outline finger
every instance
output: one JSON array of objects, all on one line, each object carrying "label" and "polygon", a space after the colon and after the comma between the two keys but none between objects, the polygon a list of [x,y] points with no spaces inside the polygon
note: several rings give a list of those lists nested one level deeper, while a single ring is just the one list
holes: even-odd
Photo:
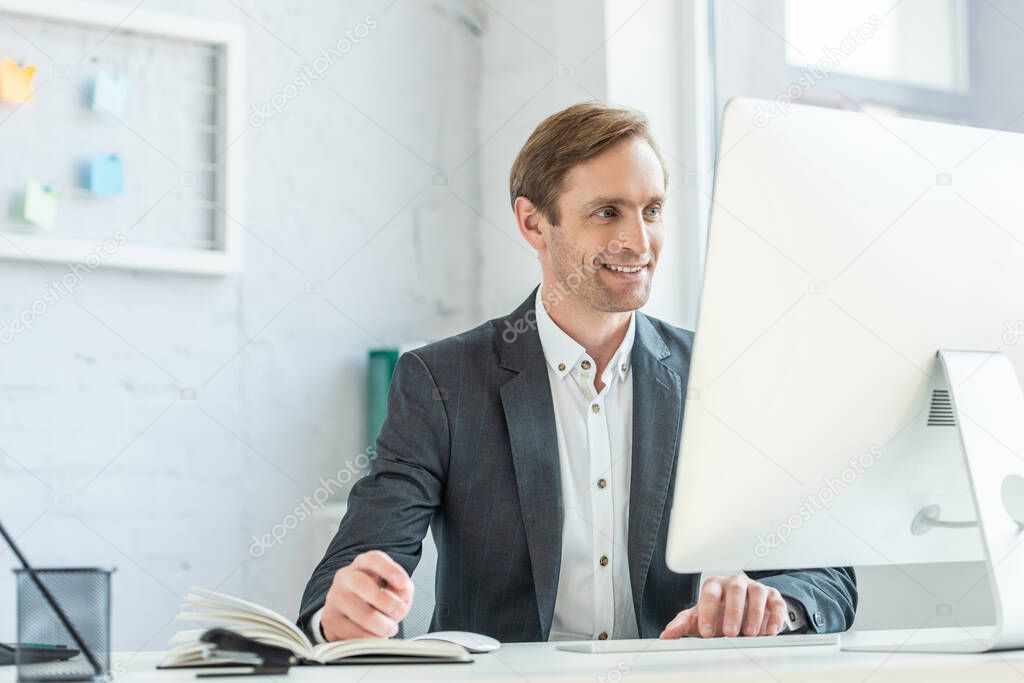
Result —
[{"label": "finger", "polygon": [[724,595],[725,603],[723,613],[722,634],[728,637],[734,637],[739,635],[744,615],[747,596],[747,583],[738,577],[731,577],[725,586]]},{"label": "finger", "polygon": [[321,628],[327,641],[347,640],[354,638],[370,638],[374,636],[359,627],[346,617],[335,604],[328,602],[321,619]]},{"label": "finger", "polygon": [[396,622],[405,618],[409,611],[411,606],[389,589],[381,587],[376,576],[362,571],[356,571],[349,575],[344,585],[353,594]]},{"label": "finger", "polygon": [[383,638],[390,638],[398,633],[398,624],[365,603],[355,601],[342,606],[343,614],[360,628],[371,635],[368,637]]},{"label": "finger", "polygon": [[665,628],[659,637],[662,639],[674,639],[692,634],[695,612],[694,608],[690,608],[680,612]]},{"label": "finger", "polygon": [[376,550],[366,552],[358,556],[353,563],[357,568],[374,573],[389,584],[395,591],[400,591],[408,587],[411,582],[404,568],[383,551]]},{"label": "finger", "polygon": [[747,588],[745,615],[742,631],[745,636],[755,636],[759,635],[764,620],[769,591],[768,587],[757,582],[751,582]]},{"label": "finger", "polygon": [[364,629],[343,614],[340,614],[341,630],[342,634],[334,640],[345,640],[361,638],[375,638],[375,635]]},{"label": "finger", "polygon": [[710,578],[704,584],[697,604],[699,632],[701,637],[710,637],[715,634],[722,595],[722,586],[719,578]]},{"label": "finger", "polygon": [[369,632],[371,637],[390,638],[398,633],[398,623],[351,594],[347,600],[338,605],[343,614],[363,630]]},{"label": "finger", "polygon": [[777,591],[770,597],[767,605],[768,621],[765,635],[778,635],[782,630],[784,624],[788,609],[785,601]]},{"label": "finger", "polygon": [[370,572],[386,582],[389,588],[405,601],[411,603],[414,590],[412,582],[404,568],[382,551],[370,551],[357,556],[352,565],[361,570]]}]

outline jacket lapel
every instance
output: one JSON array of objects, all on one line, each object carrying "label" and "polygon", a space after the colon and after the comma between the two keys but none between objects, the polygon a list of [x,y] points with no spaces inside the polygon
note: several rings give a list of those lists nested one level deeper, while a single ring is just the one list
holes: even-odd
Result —
[{"label": "jacket lapel", "polygon": [[663,515],[667,494],[672,482],[673,465],[677,456],[682,415],[682,380],[678,373],[662,362],[671,352],[647,316],[637,312],[636,339],[631,355],[633,390],[633,432],[628,527],[629,570],[635,611],[639,627],[642,597]]},{"label": "jacket lapel", "polygon": [[541,627],[541,640],[547,640],[552,623],[560,568],[563,515],[556,427],[549,380],[536,323],[534,304],[536,291],[510,316],[500,321],[499,339],[501,366],[517,373],[500,387],[500,394],[509,435],[518,492],[531,564]]}]

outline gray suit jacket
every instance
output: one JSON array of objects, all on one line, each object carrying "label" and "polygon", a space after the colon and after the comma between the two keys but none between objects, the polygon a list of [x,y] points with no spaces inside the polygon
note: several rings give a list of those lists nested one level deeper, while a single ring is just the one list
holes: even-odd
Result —
[{"label": "gray suit jacket", "polygon": [[[307,629],[310,616],[323,605],[334,574],[365,550],[383,549],[411,574],[420,558],[422,540],[430,525],[439,551],[432,630],[470,630],[508,642],[547,640],[552,622],[560,565],[563,516],[555,422],[547,370],[537,331],[533,294],[512,314],[401,356],[390,387],[388,410],[369,473],[353,486],[346,516],[304,591],[298,624]],[[628,523],[629,568],[636,619],[641,637],[654,638],[679,611],[696,603],[700,574],[674,574],[665,564],[666,538],[693,334],[638,312],[631,361],[634,392],[632,461]],[[853,621],[857,598],[854,572],[849,567],[747,573],[805,606],[811,632],[835,632],[847,629]]]}]

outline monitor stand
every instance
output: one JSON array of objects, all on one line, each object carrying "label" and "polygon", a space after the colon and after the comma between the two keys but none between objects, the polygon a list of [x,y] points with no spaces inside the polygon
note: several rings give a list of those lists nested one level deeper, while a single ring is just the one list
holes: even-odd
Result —
[{"label": "monitor stand", "polygon": [[[995,625],[978,628],[974,627],[845,633],[840,636],[840,648],[847,651],[881,651],[970,653],[1024,648],[1024,517],[1024,459],[1017,453],[1024,453],[1024,392],[1008,358],[1000,352],[941,350],[938,355],[951,396],[979,527],[993,595]],[[962,526],[963,522],[932,520],[933,526]],[[914,525],[929,522],[919,516]]]}]

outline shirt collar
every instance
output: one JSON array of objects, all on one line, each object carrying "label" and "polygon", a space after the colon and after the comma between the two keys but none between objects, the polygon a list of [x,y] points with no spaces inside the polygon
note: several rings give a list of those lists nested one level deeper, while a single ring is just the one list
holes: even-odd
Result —
[{"label": "shirt collar", "polygon": [[[587,354],[585,348],[573,339],[556,324],[545,309],[542,297],[542,287],[539,287],[535,299],[535,310],[538,332],[546,361],[560,379],[565,377]],[[630,323],[626,334],[612,358],[602,380],[606,383],[616,374],[623,380],[628,376],[630,365],[630,357],[635,337],[636,317],[635,312],[631,314]]]}]

